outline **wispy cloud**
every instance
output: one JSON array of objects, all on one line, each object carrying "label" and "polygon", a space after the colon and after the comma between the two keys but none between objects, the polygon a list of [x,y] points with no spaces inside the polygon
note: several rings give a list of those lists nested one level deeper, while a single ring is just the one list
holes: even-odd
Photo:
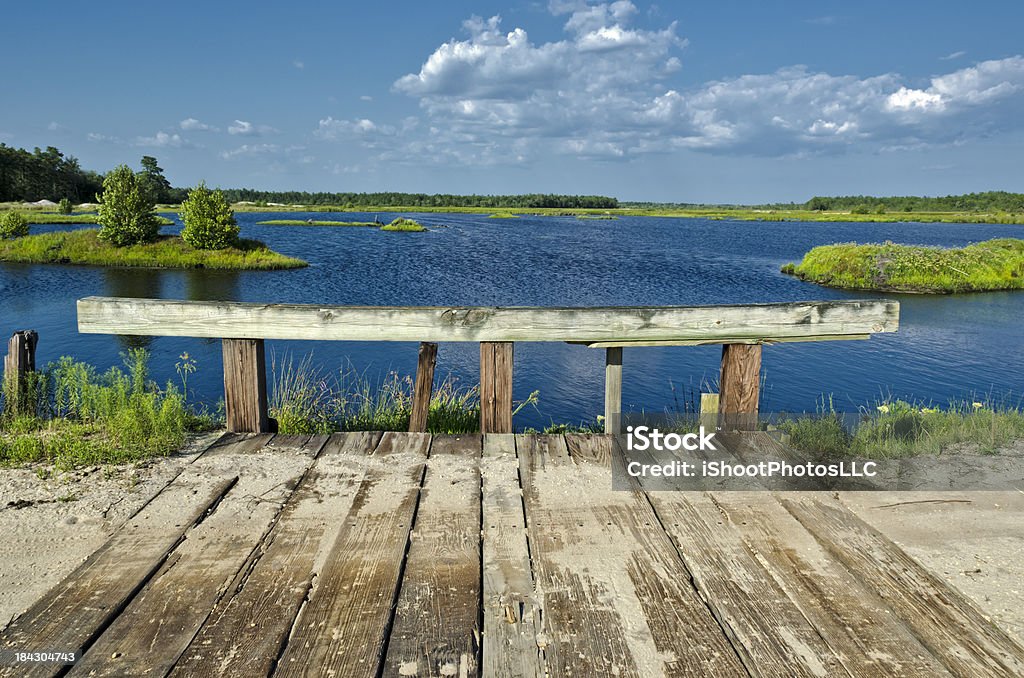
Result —
[{"label": "wispy cloud", "polygon": [[292,65],[295,69],[299,70],[303,70],[305,67],[305,63],[302,61],[297,59],[292,61]]},{"label": "wispy cloud", "polygon": [[119,137],[107,135],[100,133],[90,132],[86,134],[86,139],[91,142],[98,143],[115,144],[119,144],[123,143]]},{"label": "wispy cloud", "polygon": [[823,26],[830,26],[838,24],[842,21],[842,17],[831,15],[823,16],[805,19],[804,22],[809,24]]},{"label": "wispy cloud", "polygon": [[168,133],[163,131],[159,131],[151,136],[140,136],[135,138],[132,143],[133,146],[143,147],[164,148],[197,148],[198,146],[176,133]]},{"label": "wispy cloud", "polygon": [[276,129],[267,125],[259,125],[246,121],[236,119],[232,124],[228,126],[227,130],[230,135],[245,136],[260,136],[277,133]]},{"label": "wispy cloud", "polygon": [[216,132],[220,130],[212,125],[202,122],[195,118],[190,117],[181,121],[179,124],[180,129],[186,131],[207,131]]},{"label": "wispy cloud", "polygon": [[959,59],[967,54],[967,52],[963,50],[958,50],[938,58],[944,61]]}]

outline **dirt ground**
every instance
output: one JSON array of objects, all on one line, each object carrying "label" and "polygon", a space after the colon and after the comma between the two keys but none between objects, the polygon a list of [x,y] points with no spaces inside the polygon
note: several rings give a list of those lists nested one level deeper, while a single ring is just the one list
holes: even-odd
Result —
[{"label": "dirt ground", "polygon": [[[108,469],[97,467],[43,479],[33,470],[0,470],[0,607],[0,629],[5,626],[88,557],[122,524],[178,475],[219,433],[200,438],[182,453],[139,466]],[[973,492],[929,491],[903,492],[841,492],[838,498],[861,518],[902,547],[939,578],[963,592],[989,618],[1024,645],[1024,490]]]}]

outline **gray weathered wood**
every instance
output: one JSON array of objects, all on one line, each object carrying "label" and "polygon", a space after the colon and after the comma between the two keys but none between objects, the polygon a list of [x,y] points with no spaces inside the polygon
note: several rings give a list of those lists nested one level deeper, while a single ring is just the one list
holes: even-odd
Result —
[{"label": "gray weathered wood", "polygon": [[[162,568],[103,633],[68,675],[73,676],[121,676],[164,675],[171,670],[215,607],[244,580],[252,562],[299,481],[324,443],[321,437],[309,447],[309,436],[277,436],[273,441],[277,447],[266,446],[259,454],[259,473],[241,473],[235,487],[173,553]],[[238,453],[227,446],[210,451],[201,461],[211,475],[239,468],[250,453]]]},{"label": "gray weathered wood", "polygon": [[527,538],[522,492],[518,477],[518,465],[514,437],[509,434],[490,434],[485,436],[482,463],[483,565],[483,608],[484,623],[482,661],[482,675],[495,678],[541,678],[547,675],[542,648],[546,641],[542,634],[541,606],[535,587]]},{"label": "gray weathered wood", "polygon": [[423,432],[427,431],[427,425],[437,353],[437,343],[421,342],[419,349],[417,369],[409,427],[409,432]]},{"label": "gray weathered wood", "polygon": [[869,340],[872,334],[833,334],[831,335],[806,335],[791,337],[784,336],[768,338],[718,337],[711,339],[688,339],[659,341],[655,340],[631,341],[627,340],[611,341],[566,341],[570,344],[581,344],[594,349],[621,347],[663,347],[696,346],[727,344],[746,344],[769,345],[781,343],[791,343],[854,340]]},{"label": "gray weathered wood", "polygon": [[842,506],[826,503],[815,498],[793,495],[781,500],[786,509],[816,538],[823,547],[855,576],[877,591],[924,645],[955,675],[976,677],[1024,676],[1024,649],[988,619],[963,595],[932,574],[890,540]]},{"label": "gray weathered wood", "polygon": [[7,400],[5,406],[9,414],[15,414],[29,408],[29,403],[25,400],[28,396],[28,384],[27,375],[35,370],[35,353],[38,340],[38,333],[33,330],[15,331],[8,342],[8,352],[5,356],[3,378],[4,390]]},{"label": "gray weathered wood", "polygon": [[539,591],[543,592],[544,658],[550,675],[567,676],[747,675],[726,638],[692,586],[685,567],[643,496],[638,492],[612,490],[608,464],[613,436],[570,437],[571,456],[563,436],[517,436],[529,541]]},{"label": "gray weathered wood", "polygon": [[621,432],[622,405],[622,347],[608,347],[606,351],[605,386],[604,421],[604,430],[606,434],[617,434]]},{"label": "gray weathered wood", "polygon": [[771,339],[894,332],[898,328],[899,302],[884,300],[808,302],[694,307],[603,307],[581,308],[479,307],[371,307],[270,304],[89,297],[78,301],[79,331],[85,333],[277,339],[387,341],[547,341],[620,342],[741,339]]},{"label": "gray weathered wood", "polygon": [[223,339],[223,350],[226,426],[229,432],[244,432],[261,433],[270,431],[267,395],[265,353],[264,344],[262,339]]},{"label": "gray weathered wood", "polygon": [[[0,634],[0,647],[10,650],[27,651],[83,650],[91,645],[103,629],[117,617],[132,598],[154,574],[188,531],[219,503],[238,480],[237,476],[215,476],[191,466],[117,531],[112,538]],[[0,675],[22,678],[59,675],[64,667],[48,664],[0,667]]]},{"label": "gray weathered wood", "polygon": [[480,342],[480,373],[481,433],[512,433],[512,396],[514,344],[510,342]]},{"label": "gray weathered wood", "polygon": [[286,648],[277,665],[275,676],[301,676],[376,677],[381,670],[389,625],[399,585],[409,533],[416,509],[430,437],[426,434],[385,433],[371,459],[372,464],[359,487],[356,500],[348,514],[338,517],[339,531],[305,604],[296,620]]},{"label": "gray weathered wood", "polygon": [[482,442],[481,435],[433,436],[418,508],[410,540],[401,587],[387,649],[384,675],[434,677],[461,676],[466,677],[479,675],[480,626],[479,618],[481,562],[480,541],[480,461]]},{"label": "gray weathered wood", "polygon": [[756,430],[759,404],[762,347],[758,345],[726,344],[722,349],[721,371],[720,376],[720,400],[719,405],[723,423],[727,427],[742,430]]},{"label": "gray weathered wood", "polygon": [[[211,675],[226,678],[247,678],[270,674],[287,639],[300,608],[314,582],[316,565],[325,561],[332,544],[339,518],[351,511],[361,482],[368,467],[364,461],[380,440],[380,432],[353,432],[332,436],[282,512],[280,519],[267,540],[267,546],[238,590],[217,606],[175,666],[171,678],[206,678]],[[306,445],[322,444],[316,438]]]}]

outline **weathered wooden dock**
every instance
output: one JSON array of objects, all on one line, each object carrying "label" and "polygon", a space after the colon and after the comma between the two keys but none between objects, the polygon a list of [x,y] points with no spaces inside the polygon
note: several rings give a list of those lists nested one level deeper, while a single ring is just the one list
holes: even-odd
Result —
[{"label": "weathered wooden dock", "polygon": [[825,493],[612,491],[610,472],[611,436],[462,435],[364,432],[315,437],[228,434],[193,462],[126,523],[92,556],[0,634],[0,648],[23,651],[82,651],[78,664],[1,667],[0,675],[191,676],[812,676],[1024,676],[1024,650],[965,598]]}]

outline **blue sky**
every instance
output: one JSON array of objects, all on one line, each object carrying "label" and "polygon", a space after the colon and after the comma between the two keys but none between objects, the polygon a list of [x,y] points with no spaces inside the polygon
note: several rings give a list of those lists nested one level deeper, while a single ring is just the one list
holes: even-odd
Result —
[{"label": "blue sky", "polygon": [[1020,36],[1024,4],[1005,2],[942,3],[930,2],[574,2],[316,3],[294,0],[288,3],[192,2],[17,3],[5,9],[0,55],[5,65],[0,103],[0,142],[25,147],[55,145],[99,172],[155,154],[172,183],[301,190],[514,193],[528,192],[601,193],[629,200],[708,202],[802,201],[816,194],[942,194],[986,190],[1024,190],[1024,41]]}]

